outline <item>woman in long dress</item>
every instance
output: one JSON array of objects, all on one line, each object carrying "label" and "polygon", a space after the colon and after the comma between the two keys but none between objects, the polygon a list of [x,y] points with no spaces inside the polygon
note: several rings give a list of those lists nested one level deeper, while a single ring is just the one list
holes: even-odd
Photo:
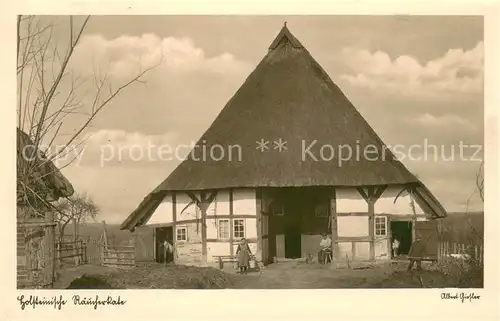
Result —
[{"label": "woman in long dress", "polygon": [[245,238],[243,238],[238,246],[236,253],[238,260],[238,266],[241,274],[242,273],[246,273],[247,270],[249,266],[250,257],[251,255],[251,251],[247,242]]}]

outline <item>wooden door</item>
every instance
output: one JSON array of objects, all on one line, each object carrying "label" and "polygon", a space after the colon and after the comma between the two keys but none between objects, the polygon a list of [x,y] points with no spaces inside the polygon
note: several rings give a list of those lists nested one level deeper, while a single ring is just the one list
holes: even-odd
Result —
[{"label": "wooden door", "polygon": [[286,193],[288,193],[285,205],[284,225],[285,233],[285,258],[300,258],[302,253],[301,252],[301,216],[304,209],[304,202],[305,198],[302,189],[291,189]]},{"label": "wooden door", "polygon": [[437,260],[438,256],[438,220],[430,220],[428,221],[415,221],[415,231],[416,235],[422,237],[423,247],[423,258],[428,259]]}]

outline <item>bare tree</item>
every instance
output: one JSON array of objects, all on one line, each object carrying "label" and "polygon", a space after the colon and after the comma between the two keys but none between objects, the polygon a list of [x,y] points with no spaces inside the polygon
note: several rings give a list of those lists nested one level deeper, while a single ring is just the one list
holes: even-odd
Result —
[{"label": "bare tree", "polygon": [[78,225],[89,220],[95,220],[100,210],[91,197],[85,194],[79,194],[77,193],[70,197],[62,200],[56,204],[57,211],[56,213],[55,220],[58,224],[59,228],[59,241],[61,242],[67,225],[72,221]]},{"label": "bare tree", "polygon": [[477,171],[476,172],[476,185],[473,191],[468,198],[466,202],[466,207],[465,212],[467,213],[469,210],[470,203],[472,199],[476,193],[478,194],[482,202],[484,203],[484,161],[482,161]]},{"label": "bare tree", "polygon": [[480,197],[483,202],[484,202],[484,161],[482,161],[480,166],[476,174],[476,186]]},{"label": "bare tree", "polygon": [[[63,23],[58,25],[45,16],[17,16],[17,70],[18,80],[17,127],[25,134],[30,142],[29,149],[21,150],[21,156],[30,161],[25,161],[17,170],[18,189],[31,207],[37,208],[41,205],[50,206],[46,201],[51,201],[44,187],[47,182],[43,180],[53,172],[42,171],[41,168],[72,151],[76,150],[85,142],[78,142],[79,137],[104,108],[128,87],[135,83],[144,83],[143,78],[146,74],[161,63],[161,55],[156,63],[144,69],[138,61],[138,71],[120,84],[112,85],[108,72],[100,73],[94,69],[93,76],[83,80],[69,66],[90,20],[90,16],[84,17],[80,25],[75,21],[83,18],[65,17]],[[77,117],[80,124],[76,129],[73,125],[66,134],[61,130],[69,117]],[[93,93],[82,92],[81,88],[83,84],[93,87]],[[56,139],[64,140],[54,152],[51,148]],[[67,38],[55,37],[56,29],[65,33]],[[68,166],[78,155],[62,166]],[[53,169],[57,171],[63,167]],[[40,204],[35,204],[34,199]]]}]

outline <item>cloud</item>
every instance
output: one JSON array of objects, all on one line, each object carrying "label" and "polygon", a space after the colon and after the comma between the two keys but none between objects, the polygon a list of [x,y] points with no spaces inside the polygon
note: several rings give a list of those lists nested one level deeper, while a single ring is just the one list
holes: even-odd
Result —
[{"label": "cloud", "polygon": [[72,68],[80,72],[91,74],[97,71],[102,74],[106,73],[115,78],[126,78],[137,73],[140,69],[155,65],[162,61],[160,71],[164,72],[167,68],[169,72],[180,73],[206,72],[220,74],[239,74],[247,71],[250,67],[247,63],[236,59],[234,55],[226,52],[212,57],[207,57],[203,49],[196,47],[193,41],[189,38],[177,38],[171,37],[161,38],[154,34],[150,33],[139,36],[131,36],[125,35],[112,39],[108,39],[98,34],[85,35],[75,51]]},{"label": "cloud", "polygon": [[93,132],[87,134],[77,142],[68,147],[68,153],[56,160],[58,166],[63,167],[70,162],[75,166],[97,166],[101,167],[110,166],[143,166],[146,164],[149,166],[165,166],[165,163],[169,163],[176,164],[185,158],[192,146],[189,144],[180,144],[178,133],[167,133],[159,135],[149,135],[136,132],[128,132],[121,130],[104,129]]},{"label": "cloud", "polygon": [[122,146],[136,146],[134,145],[144,146],[150,144],[158,145],[170,143],[176,139],[177,134],[173,133],[169,133],[158,135],[146,135],[141,133],[135,132],[130,133],[123,130],[103,129],[90,133],[85,136],[88,143],[97,146],[107,145]]},{"label": "cloud", "polygon": [[141,167],[124,167],[110,166],[106,167],[84,166],[71,166],[63,169],[63,174],[71,181],[78,192],[84,192],[91,196],[100,208],[99,221],[104,220],[108,223],[120,223],[135,209],[145,196],[164,180],[173,169],[173,167],[143,166]]},{"label": "cloud", "polygon": [[[475,180],[477,172],[480,166],[480,161],[446,161],[434,162],[431,157],[427,160],[416,160],[412,161],[408,160],[404,162],[409,170],[417,174],[419,178],[431,191],[439,200],[448,211],[463,211],[467,209],[465,205],[469,199],[469,210],[483,210],[483,203],[477,194],[473,194],[476,188]],[[461,188],[452,188],[457,186]]]},{"label": "cloud", "polygon": [[434,116],[428,113],[420,115],[415,118],[407,121],[410,122],[414,122],[421,125],[428,127],[436,127],[440,128],[447,127],[452,127],[457,129],[464,130],[472,131],[476,130],[476,126],[472,122],[457,115],[451,114],[447,114],[439,116]]},{"label": "cloud", "polygon": [[451,93],[477,94],[483,92],[483,79],[484,47],[483,42],[479,42],[474,48],[469,50],[459,49],[451,49],[443,56],[423,64],[414,57],[403,55],[393,59],[386,53],[382,51],[371,52],[352,48],[344,48],[340,56],[352,71],[341,76],[343,80],[356,87],[363,87],[378,90],[398,91],[404,93],[426,93],[430,94]]}]

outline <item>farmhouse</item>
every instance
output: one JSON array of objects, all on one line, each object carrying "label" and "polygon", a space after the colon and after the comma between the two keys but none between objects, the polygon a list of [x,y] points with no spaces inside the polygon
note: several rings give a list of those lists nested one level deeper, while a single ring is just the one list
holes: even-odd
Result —
[{"label": "farmhouse", "polygon": [[54,246],[55,242],[54,237],[55,226],[51,203],[62,197],[67,197],[72,195],[74,191],[72,185],[60,172],[52,162],[48,161],[40,150],[36,149],[34,143],[26,133],[17,127],[17,188],[16,192],[17,202],[17,288],[38,288],[51,286],[54,278],[54,262],[55,255]]},{"label": "farmhouse", "polygon": [[200,159],[194,151],[157,187],[147,196],[122,224],[121,228],[133,231],[135,227],[147,225],[155,228],[156,260],[163,261],[162,242],[167,240],[173,243],[177,253],[174,261],[180,264],[203,265],[215,262],[218,256],[235,254],[238,240],[244,237],[249,241],[252,252],[265,263],[270,263],[275,258],[300,258],[317,252],[322,232],[332,237],[334,259],[369,260],[390,260],[392,237],[397,236],[401,243],[401,250],[407,252],[412,239],[412,225],[428,242],[427,253],[431,256],[437,254],[437,219],[447,216],[445,210],[427,188],[394,157],[374,131],[322,68],[285,25],[271,45],[267,54],[227,104],[199,141],[199,145],[216,146],[240,146],[241,159],[232,158]]}]

